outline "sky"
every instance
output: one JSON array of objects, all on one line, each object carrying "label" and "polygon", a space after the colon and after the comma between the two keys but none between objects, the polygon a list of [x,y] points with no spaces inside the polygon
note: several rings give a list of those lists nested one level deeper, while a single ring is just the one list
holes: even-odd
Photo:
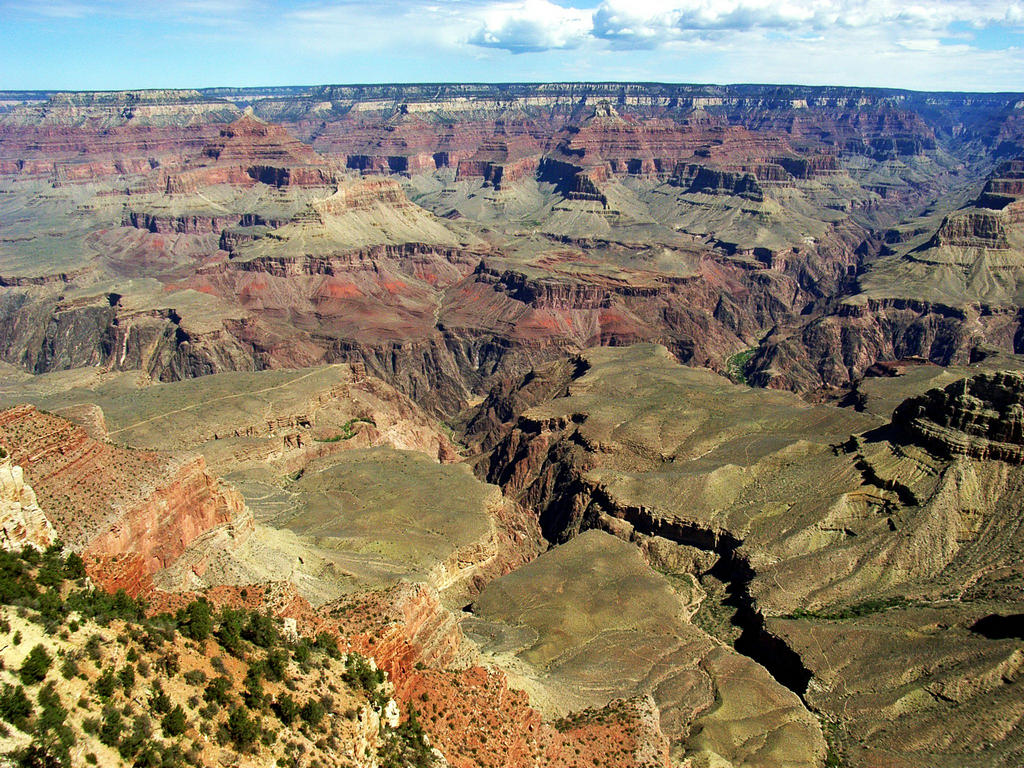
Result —
[{"label": "sky", "polygon": [[0,89],[114,89],[398,82],[652,81],[694,83],[780,83],[894,87],[927,90],[1024,91],[1024,0],[819,0],[380,0],[373,2],[337,0],[0,0]]}]

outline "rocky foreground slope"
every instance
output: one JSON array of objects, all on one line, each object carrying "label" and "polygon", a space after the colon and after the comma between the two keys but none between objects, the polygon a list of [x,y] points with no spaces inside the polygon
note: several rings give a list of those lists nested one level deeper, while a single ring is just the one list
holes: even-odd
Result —
[{"label": "rocky foreground slope", "polygon": [[403,722],[390,682],[371,660],[355,652],[341,653],[336,634],[303,625],[242,606],[214,605],[204,599],[180,604],[177,610],[147,611],[145,603],[119,594],[113,597],[83,585],[81,562],[53,547],[41,554],[30,547],[21,554],[4,552],[2,633],[6,642],[0,713],[4,721],[0,741],[5,760],[17,765],[153,765],[176,766],[298,764],[310,760],[330,766],[429,766],[439,761],[410,708]]},{"label": "rocky foreground slope", "polygon": [[[235,491],[208,474],[201,456],[173,455],[123,449],[89,436],[84,428],[26,405],[0,413],[0,439],[15,460],[39,486],[38,496],[59,538],[87,556],[114,561],[121,568],[125,557],[133,561],[131,568],[145,577],[170,564],[198,536],[212,527],[242,518],[245,504]],[[120,477],[131,477],[128,484]]]},{"label": "rocky foreground slope", "polygon": [[[48,581],[42,595],[18,602],[24,615],[9,614],[11,643],[2,651],[8,670],[24,666],[25,645],[39,635],[32,622],[67,622],[69,609],[83,614],[65,632],[42,643],[47,654],[73,660],[96,692],[83,696],[75,671],[32,705],[22,715],[0,708],[10,726],[4,752],[31,749],[68,765],[90,764],[90,752],[113,764],[131,764],[141,747],[139,728],[149,750],[200,765],[226,760],[255,765],[280,757],[300,765],[470,765],[581,766],[615,757],[616,765],[662,765],[667,749],[651,702],[641,696],[555,723],[535,709],[526,693],[510,689],[504,672],[484,667],[485,659],[459,628],[457,606],[493,578],[532,558],[540,547],[537,525],[494,487],[476,481],[466,465],[442,465],[426,453],[359,448],[355,436],[326,443],[334,450],[313,458],[293,450],[299,474],[283,473],[277,457],[249,453],[244,464],[232,459],[238,478],[259,510],[271,481],[281,482],[302,520],[277,530],[246,517],[201,531],[172,562],[150,574],[151,540],[127,541],[115,556],[97,556],[94,542],[76,537],[76,525],[90,528],[149,487],[146,465],[168,460],[165,453],[121,447],[83,434],[84,428],[26,405],[4,411],[8,440],[37,482],[65,491],[73,517],[55,513],[56,528],[86,560],[75,567],[97,585],[145,599],[153,612],[186,610],[171,624],[159,616],[142,634],[160,632],[160,640],[133,641],[143,608],[121,596],[113,599]],[[310,397],[323,413],[313,429],[327,429],[334,409],[354,405],[342,371],[333,367],[253,388],[254,398],[276,398],[281,405]],[[300,670],[288,670],[286,687],[259,658],[266,638],[288,635],[322,638],[349,652],[349,664],[323,660],[321,671],[308,676],[309,640],[292,655]],[[215,635],[223,650],[206,641],[193,646],[188,621],[198,591],[222,613]],[[130,425],[136,438],[171,442],[200,439],[205,451],[222,441],[198,430],[186,404],[176,433]],[[174,532],[195,524],[198,506],[167,504],[158,528],[175,547]],[[356,652],[376,660],[392,680],[386,696],[350,670]],[[118,411],[103,419],[95,407],[65,406],[65,411],[118,433]],[[136,676],[126,694],[142,688],[143,711],[122,702],[123,666],[133,666]],[[107,692],[99,664],[86,660],[97,633],[114,692]],[[149,739],[173,707],[181,706],[184,723]],[[62,730],[45,713],[81,700]],[[136,661],[163,664],[173,657],[175,669],[138,671]],[[113,628],[93,628],[93,609],[116,621]],[[283,438],[253,433],[246,439],[253,448]],[[359,534],[310,530],[311,525],[358,528]],[[148,521],[146,508],[130,507],[130,520]],[[334,498],[341,500],[326,517],[321,509]],[[115,496],[97,497],[100,486],[110,487]],[[158,487],[151,500],[158,505],[166,494]],[[168,391],[162,407],[174,404],[176,393]],[[316,482],[306,487],[300,477],[307,472]],[[352,508],[353,498],[363,498],[368,506]],[[400,741],[412,733],[420,746]],[[317,390],[330,383],[326,402]],[[185,637],[174,637],[175,622]]]}]

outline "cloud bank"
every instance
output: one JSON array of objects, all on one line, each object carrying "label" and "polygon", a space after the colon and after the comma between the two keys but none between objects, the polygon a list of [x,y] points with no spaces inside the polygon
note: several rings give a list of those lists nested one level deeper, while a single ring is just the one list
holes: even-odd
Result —
[{"label": "cloud bank", "polygon": [[873,29],[880,34],[939,34],[957,24],[977,29],[999,24],[1017,28],[1024,23],[1024,4],[989,1],[929,0],[905,3],[886,0],[646,0],[604,0],[591,10],[565,7],[546,0],[532,0],[522,3],[497,6],[468,41],[473,44],[501,48],[515,52],[579,46],[587,40],[612,42],[618,49],[647,49],[671,42],[722,39],[732,33],[761,32],[784,36],[842,34],[858,30]]},{"label": "cloud bank", "polygon": [[[778,82],[971,90],[1024,90],[1024,0],[499,0],[65,0],[0,0],[0,15],[7,23],[6,48],[0,50],[0,71],[7,75],[5,86],[122,87],[135,82],[156,86],[179,84],[450,81],[653,80],[696,82]],[[73,58],[74,67],[63,66],[60,57],[38,57],[49,49]]]}]

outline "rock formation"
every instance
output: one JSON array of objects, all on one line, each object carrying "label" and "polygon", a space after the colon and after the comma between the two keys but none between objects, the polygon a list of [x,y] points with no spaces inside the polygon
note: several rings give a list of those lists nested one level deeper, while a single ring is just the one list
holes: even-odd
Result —
[{"label": "rock formation", "polygon": [[[581,533],[597,528],[627,541],[660,570],[674,575],[677,593],[693,601],[688,621],[770,670],[775,683],[793,691],[835,725],[828,739],[851,765],[869,766],[892,760],[908,765],[959,766],[975,739],[990,739],[985,760],[1008,765],[1022,741],[985,717],[963,713],[985,700],[1011,721],[1018,710],[1012,685],[967,682],[1018,668],[1013,640],[988,641],[969,629],[980,616],[1012,613],[1020,583],[1018,426],[1020,374],[981,375],[911,399],[898,408],[891,424],[867,413],[808,405],[788,394],[739,388],[706,371],[681,369],[662,349],[638,347],[587,351],[570,377],[557,370],[536,371],[553,384],[509,425],[489,418],[471,421],[481,431],[466,436],[474,443],[497,446],[478,460],[478,471],[539,516],[543,532],[560,546],[485,590],[481,613],[533,626],[536,635],[484,627],[476,631],[519,657],[497,656],[512,669],[525,660],[565,675],[576,670],[566,659],[550,662],[546,641],[563,648],[559,633],[587,638],[590,593],[550,621],[551,601],[533,600],[515,584],[528,573],[573,556]],[[693,760],[709,742],[676,736]],[[601,654],[627,653],[609,638],[601,638]],[[960,735],[939,748],[935,735],[947,727]],[[665,706],[672,688],[667,686],[654,700]],[[955,691],[947,702],[927,691]],[[498,395],[480,410],[498,412]],[[589,670],[586,691],[594,691],[595,671]],[[531,380],[529,392],[542,393],[546,387]],[[578,561],[570,569],[584,574],[589,566]]]},{"label": "rock formation", "polygon": [[[451,416],[504,379],[522,377],[532,366],[594,344],[665,342],[680,360],[724,370],[729,357],[759,346],[744,375],[759,385],[839,394],[875,362],[914,353],[944,364],[969,358],[980,342],[1013,348],[1013,283],[1018,273],[1018,164],[1002,159],[971,208],[944,211],[927,238],[904,241],[888,237],[909,207],[938,199],[964,184],[955,163],[974,163],[973,147],[1011,147],[1017,130],[1006,94],[972,98],[857,89],[551,84],[539,86],[368,87],[50,95],[0,116],[0,171],[16,181],[9,222],[11,252],[0,264],[0,358],[38,373],[99,364],[168,381],[216,372],[357,361],[436,412]],[[920,310],[895,306],[909,297],[853,282],[877,253],[898,247],[899,265],[926,286]],[[963,293],[984,299],[979,320],[945,317],[947,307],[961,313]],[[864,343],[848,338],[862,324]]]},{"label": "rock formation", "polygon": [[968,456],[981,460],[996,460],[1020,464],[1024,462],[1024,374],[1016,372],[1004,372],[993,374],[984,374],[960,381],[907,400],[893,412],[893,424],[906,431],[912,439],[949,456]]},{"label": "rock formation", "polygon": [[21,549],[29,545],[41,550],[45,549],[55,541],[56,535],[52,525],[37,502],[36,495],[32,488],[24,482],[24,473],[22,467],[14,464],[4,449],[0,448],[0,534],[3,548],[8,551]]},{"label": "rock formation", "polygon": [[131,554],[140,557],[146,572],[153,573],[173,562],[194,538],[210,528],[242,515],[243,501],[236,491],[208,474],[201,456],[164,454],[122,448],[90,438],[83,428],[25,405],[0,412],[0,439],[10,447],[11,460],[20,464],[39,491],[40,499],[60,540],[77,551],[96,556]]}]

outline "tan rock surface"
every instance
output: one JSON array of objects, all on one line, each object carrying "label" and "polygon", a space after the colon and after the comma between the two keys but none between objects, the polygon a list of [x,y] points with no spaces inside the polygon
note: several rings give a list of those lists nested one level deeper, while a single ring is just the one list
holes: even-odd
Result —
[{"label": "tan rock surface", "polygon": [[[511,643],[513,647],[493,657],[497,663],[527,678],[528,691],[560,712],[604,705],[615,699],[651,695],[658,708],[661,730],[672,740],[674,757],[688,765],[715,758],[733,766],[817,766],[825,750],[819,724],[793,693],[780,685],[762,668],[687,622],[683,605],[665,577],[650,569],[635,546],[598,531],[588,531],[553,549],[511,574],[492,582],[473,603],[473,614],[482,618],[465,622],[471,637],[492,639],[492,649]],[[504,654],[514,654],[514,660],[503,659]]]},{"label": "tan rock surface", "polygon": [[[1019,374],[985,374],[909,399],[891,425],[872,415],[803,403],[791,396],[736,387],[709,373],[680,368],[654,347],[585,352],[588,367],[569,384],[565,395],[527,409],[481,468],[518,500],[537,509],[547,536],[571,541],[578,530],[598,527],[639,545],[650,561],[678,576],[695,576],[706,593],[691,620],[760,664],[825,718],[831,747],[852,765],[874,766],[889,759],[902,766],[1012,765],[1020,747],[1019,730],[1003,726],[1022,717],[1015,686],[1014,639],[1020,636],[1021,591],[1019,494],[1024,481],[1014,454],[990,449],[1015,438],[1013,413]],[[968,757],[973,739],[985,744],[983,756]],[[1000,684],[987,684],[997,669],[1007,669]],[[677,557],[658,539],[684,546]],[[923,381],[910,377],[907,389],[919,392]],[[929,432],[916,427],[922,418],[937,426]],[[950,450],[948,446],[981,446],[984,451]],[[686,555],[692,549],[703,550],[704,558]]]},{"label": "tan rock surface", "polygon": [[38,549],[45,549],[57,539],[52,525],[39,505],[34,490],[25,483],[23,468],[13,463],[0,446],[0,496],[0,535],[2,535],[2,545],[5,550],[19,550],[26,546],[32,546]]}]

